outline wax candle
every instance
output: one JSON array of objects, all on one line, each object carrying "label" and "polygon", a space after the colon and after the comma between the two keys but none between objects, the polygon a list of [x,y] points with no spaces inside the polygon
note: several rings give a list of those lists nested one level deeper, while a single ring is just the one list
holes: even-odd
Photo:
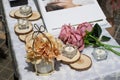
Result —
[{"label": "wax candle", "polygon": [[93,52],[94,53],[92,53],[94,58],[99,61],[99,60],[103,60],[107,58],[107,51],[106,53],[105,49],[101,48],[95,48]]},{"label": "wax candle", "polygon": [[66,45],[63,49],[62,54],[63,52],[63,55],[69,58],[73,58],[77,53],[77,49],[73,46],[69,45]]},{"label": "wax candle", "polygon": [[65,47],[65,51],[69,52],[68,53],[68,54],[74,51],[75,49],[73,47],[69,46],[70,47]]}]

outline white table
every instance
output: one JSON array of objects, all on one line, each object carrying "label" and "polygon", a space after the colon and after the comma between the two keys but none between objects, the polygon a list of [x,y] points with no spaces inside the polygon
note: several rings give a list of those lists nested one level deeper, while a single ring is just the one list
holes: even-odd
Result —
[{"label": "white table", "polygon": [[[25,44],[19,40],[17,35],[16,35],[14,31],[14,26],[16,22],[17,24],[17,20],[12,18],[9,16],[9,12],[14,9],[18,9],[20,7],[10,7],[8,0],[1,0],[3,1],[3,5],[5,13],[5,16],[8,27],[9,35],[10,35],[11,43],[12,44],[11,49],[15,52],[11,53],[14,57],[16,64],[15,68],[18,74],[19,80],[120,80],[120,57],[110,52],[107,53],[109,54],[107,60],[105,60],[97,62],[93,57],[91,54],[93,50],[93,48],[92,47],[86,48],[84,49],[83,53],[91,57],[92,61],[92,65],[91,68],[85,71],[76,71],[72,69],[67,65],[65,65],[61,63],[59,65],[61,66],[57,67],[60,69],[55,71],[51,75],[45,76],[36,76],[36,75],[33,71],[32,67],[27,64],[25,56],[26,58]],[[34,0],[27,0],[29,1],[29,5],[33,7],[31,8],[36,11],[37,10],[35,5],[33,1]],[[118,45],[116,41],[112,38],[107,44]],[[33,22],[31,23],[37,23],[38,25],[42,24],[42,20],[41,19]],[[103,34],[111,37],[109,33],[104,29],[103,30]],[[118,50],[120,51],[119,48]]]}]

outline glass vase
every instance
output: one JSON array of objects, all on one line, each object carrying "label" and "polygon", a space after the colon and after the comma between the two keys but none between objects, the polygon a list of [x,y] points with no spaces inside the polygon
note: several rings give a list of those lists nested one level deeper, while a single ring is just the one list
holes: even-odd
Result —
[{"label": "glass vase", "polygon": [[54,60],[51,60],[49,61],[45,59],[41,59],[40,63],[35,65],[35,69],[38,75],[39,74],[48,74],[54,71]]}]

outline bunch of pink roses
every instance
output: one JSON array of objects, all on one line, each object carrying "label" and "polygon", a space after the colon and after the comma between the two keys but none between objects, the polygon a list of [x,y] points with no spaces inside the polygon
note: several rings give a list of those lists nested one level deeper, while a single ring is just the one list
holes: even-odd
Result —
[{"label": "bunch of pink roses", "polygon": [[84,42],[84,38],[86,34],[86,30],[88,32],[92,31],[92,24],[88,23],[89,22],[85,22],[83,23],[78,25],[77,28],[76,28],[71,25],[63,25],[60,33],[59,38],[60,39],[62,40],[64,44],[68,44],[67,43],[77,47],[79,50],[80,51],[82,51],[83,50],[85,46]]}]

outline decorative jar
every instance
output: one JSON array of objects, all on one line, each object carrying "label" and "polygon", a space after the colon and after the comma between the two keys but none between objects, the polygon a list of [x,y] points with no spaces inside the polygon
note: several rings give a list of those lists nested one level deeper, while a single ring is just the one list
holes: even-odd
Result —
[{"label": "decorative jar", "polygon": [[104,60],[106,59],[108,55],[105,49],[101,47],[97,47],[99,48],[94,48],[92,55],[93,55],[93,56],[97,61]]},{"label": "decorative jar", "polygon": [[29,27],[29,22],[27,18],[20,18],[22,19],[18,19],[18,28],[21,29],[28,29]]},{"label": "decorative jar", "polygon": [[67,44],[67,45],[63,47],[62,54],[64,56],[71,59],[72,58],[77,54],[77,48],[71,45]]},{"label": "decorative jar", "polygon": [[35,64],[35,69],[38,75],[39,74],[48,74],[54,71],[54,60],[49,61],[45,59],[41,59],[40,63],[39,64]]}]

